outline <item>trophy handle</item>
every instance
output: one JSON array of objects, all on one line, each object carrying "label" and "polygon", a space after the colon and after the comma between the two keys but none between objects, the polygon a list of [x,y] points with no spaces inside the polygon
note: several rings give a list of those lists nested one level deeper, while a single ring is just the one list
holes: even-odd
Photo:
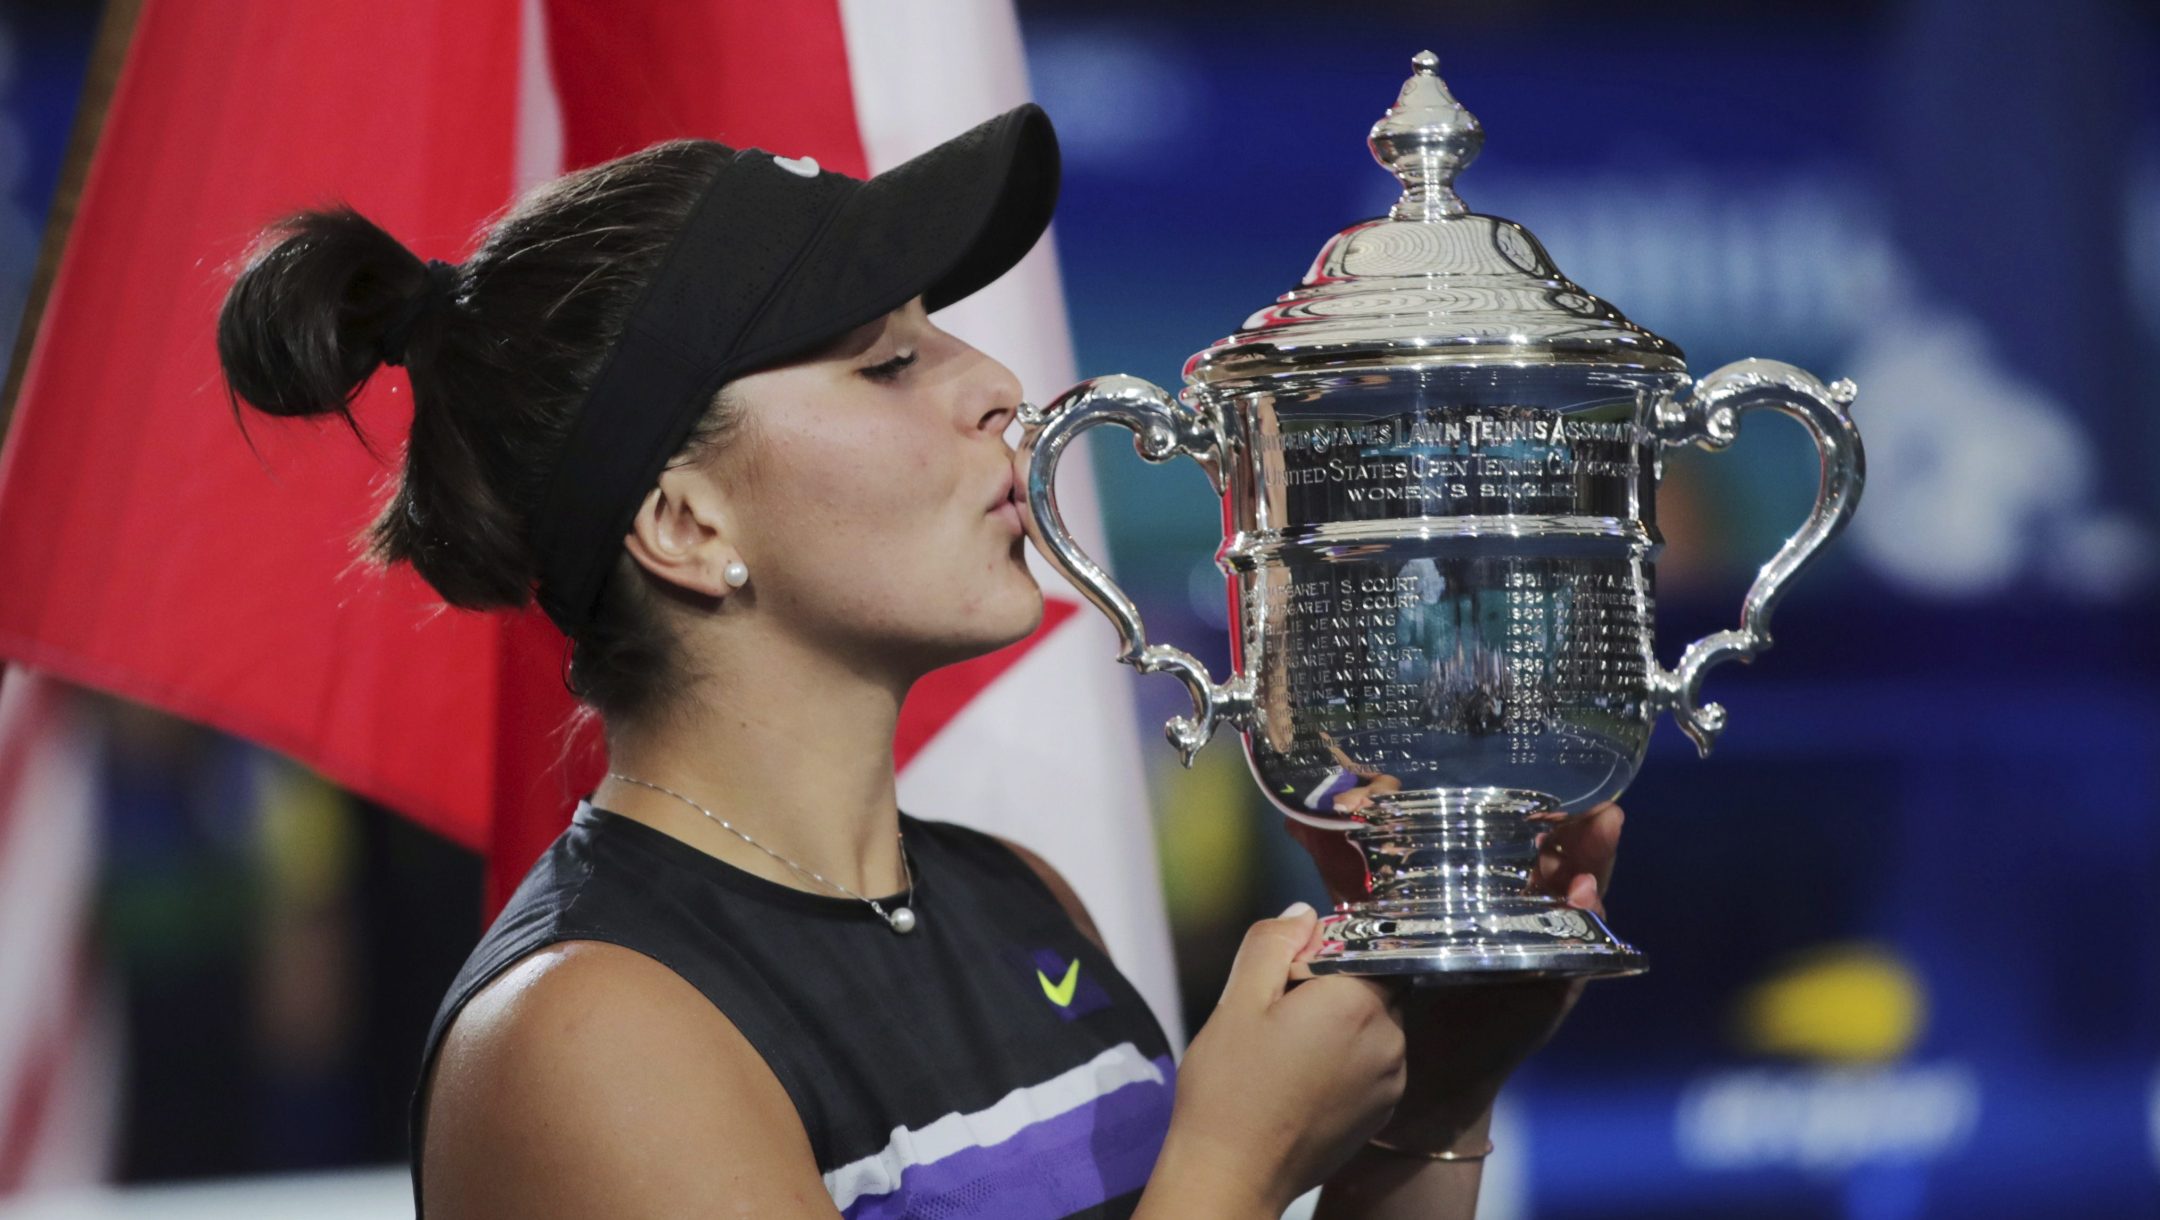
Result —
[{"label": "trophy handle", "polygon": [[1664,446],[1693,443],[1716,452],[1734,441],[1742,417],[1756,410],[1773,410],[1795,418],[1807,428],[1820,454],[1821,474],[1815,504],[1807,520],[1760,570],[1743,601],[1740,629],[1717,632],[1691,643],[1673,671],[1655,665],[1650,684],[1655,708],[1672,710],[1678,725],[1706,756],[1725,726],[1726,711],[1719,703],[1699,703],[1700,684],[1708,668],[1732,658],[1748,661],[1772,644],[1768,620],[1787,583],[1843,528],[1857,505],[1865,482],[1864,448],[1849,411],[1857,390],[1849,379],[1826,385],[1805,370],[1775,360],[1747,359],[1724,366],[1702,378],[1684,398],[1685,380],[1658,402],[1652,418],[1653,433]]},{"label": "trophy handle", "polygon": [[1123,647],[1117,659],[1145,673],[1171,671],[1186,685],[1193,701],[1193,715],[1171,717],[1164,729],[1188,767],[1222,722],[1243,726],[1253,707],[1251,678],[1234,674],[1228,682],[1217,684],[1201,661],[1176,647],[1148,643],[1138,609],[1102,567],[1085,554],[1066,531],[1053,491],[1056,468],[1066,446],[1083,431],[1099,424],[1114,423],[1135,432],[1135,450],[1150,462],[1163,462],[1181,454],[1195,459],[1207,472],[1219,495],[1223,492],[1222,443],[1216,424],[1204,414],[1178,404],[1168,392],[1138,377],[1115,375],[1083,381],[1043,408],[1023,405],[1019,416],[1025,430],[1018,456],[1025,464],[1023,525],[1039,551],[1115,624]]}]

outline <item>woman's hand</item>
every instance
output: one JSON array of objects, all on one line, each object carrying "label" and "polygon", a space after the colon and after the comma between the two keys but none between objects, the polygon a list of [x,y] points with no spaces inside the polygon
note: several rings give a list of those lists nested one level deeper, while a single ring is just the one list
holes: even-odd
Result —
[{"label": "woman's hand", "polygon": [[1301,903],[1282,917],[1257,923],[1246,935],[1217,1008],[1193,1040],[1179,1069],[1171,1128],[1138,1214],[1143,1217],[1278,1216],[1291,1200],[1323,1181],[1379,1130],[1396,1104],[1404,1083],[1404,1040],[1393,989],[1375,980],[1338,976],[1289,985],[1292,963],[1319,923],[1313,908]]},{"label": "woman's hand", "polygon": [[[1408,1149],[1471,1151],[1482,1146],[1491,1106],[1506,1078],[1555,1031],[1580,994],[1582,980],[1530,980],[1525,982],[1464,987],[1405,988],[1402,998],[1407,1067],[1404,1095],[1380,1137]],[[1557,822],[1541,835],[1532,888],[1602,916],[1624,816],[1619,805],[1609,802],[1577,818]],[[1289,830],[1312,854],[1337,901],[1361,899],[1366,893],[1367,879],[1362,857],[1343,835],[1285,819]],[[1301,963],[1319,949],[1318,929],[1298,957]]]}]

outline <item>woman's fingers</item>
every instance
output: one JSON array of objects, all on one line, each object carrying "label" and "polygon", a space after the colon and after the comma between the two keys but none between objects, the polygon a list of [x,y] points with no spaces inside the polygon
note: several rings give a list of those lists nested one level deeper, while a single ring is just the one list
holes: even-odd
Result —
[{"label": "woman's fingers", "polygon": [[1275,919],[1259,921],[1248,930],[1234,959],[1219,1004],[1236,1004],[1261,1009],[1280,997],[1288,983],[1288,967],[1309,939],[1317,914],[1309,904],[1299,902]]},{"label": "woman's fingers", "polygon": [[1576,874],[1570,881],[1566,899],[1569,905],[1590,911],[1603,919],[1605,911],[1595,878],[1588,874]]},{"label": "woman's fingers", "polygon": [[[1580,817],[1557,824],[1540,836],[1535,878],[1538,890],[1564,897],[1571,905],[1584,906],[1602,913],[1602,896],[1608,891],[1625,813],[1618,804],[1608,801]],[[1589,901],[1577,901],[1578,895],[1586,896]]]},{"label": "woman's fingers", "polygon": [[1578,848],[1584,869],[1596,878],[1596,893],[1600,898],[1608,892],[1616,859],[1618,844],[1625,816],[1622,808],[1617,803],[1608,801],[1594,809],[1584,820],[1576,836],[1582,840]]},{"label": "woman's fingers", "polygon": [[1293,982],[1308,980],[1317,977],[1309,967],[1310,960],[1316,956],[1325,943],[1325,917],[1315,920],[1311,931],[1304,944],[1294,956],[1290,965],[1288,977]]}]

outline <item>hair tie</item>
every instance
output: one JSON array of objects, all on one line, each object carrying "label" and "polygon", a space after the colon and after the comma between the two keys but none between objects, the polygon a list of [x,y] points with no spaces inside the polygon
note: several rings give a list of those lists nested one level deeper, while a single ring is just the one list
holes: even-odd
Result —
[{"label": "hair tie", "polygon": [[405,361],[405,349],[419,321],[437,308],[449,306],[454,300],[459,268],[456,264],[430,258],[426,264],[426,280],[420,290],[406,299],[399,313],[386,327],[379,342],[379,356],[384,365],[402,366]]}]

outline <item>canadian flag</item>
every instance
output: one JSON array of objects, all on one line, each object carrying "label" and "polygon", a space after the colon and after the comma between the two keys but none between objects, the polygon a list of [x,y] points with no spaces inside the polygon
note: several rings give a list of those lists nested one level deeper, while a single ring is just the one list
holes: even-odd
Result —
[{"label": "canadian flag", "polygon": [[[563,640],[541,616],[448,612],[412,573],[356,566],[351,543],[377,505],[390,468],[331,428],[251,418],[244,440],[227,405],[214,351],[214,317],[237,260],[265,221],[295,209],[344,199],[428,257],[460,258],[484,223],[530,183],[674,136],[699,136],[801,156],[854,175],[875,173],[1027,97],[1019,31],[1006,0],[329,0],[144,0],[0,454],[0,657],[251,738],[488,855],[498,903],[597,777],[591,742],[564,743]],[[1177,1039],[1176,990],[1133,716],[1108,627],[1045,569],[1050,613],[1029,641],[925,679],[911,699],[895,747],[904,809],[1000,832],[1040,850],[1075,884],[1120,963]],[[939,322],[1011,365],[1038,402],[1074,379],[1052,240],[996,286],[940,315]],[[410,415],[403,372],[386,369],[353,405],[376,452],[396,456]],[[1084,540],[1100,526],[1084,455],[1073,454],[1060,478],[1064,516]]]}]

